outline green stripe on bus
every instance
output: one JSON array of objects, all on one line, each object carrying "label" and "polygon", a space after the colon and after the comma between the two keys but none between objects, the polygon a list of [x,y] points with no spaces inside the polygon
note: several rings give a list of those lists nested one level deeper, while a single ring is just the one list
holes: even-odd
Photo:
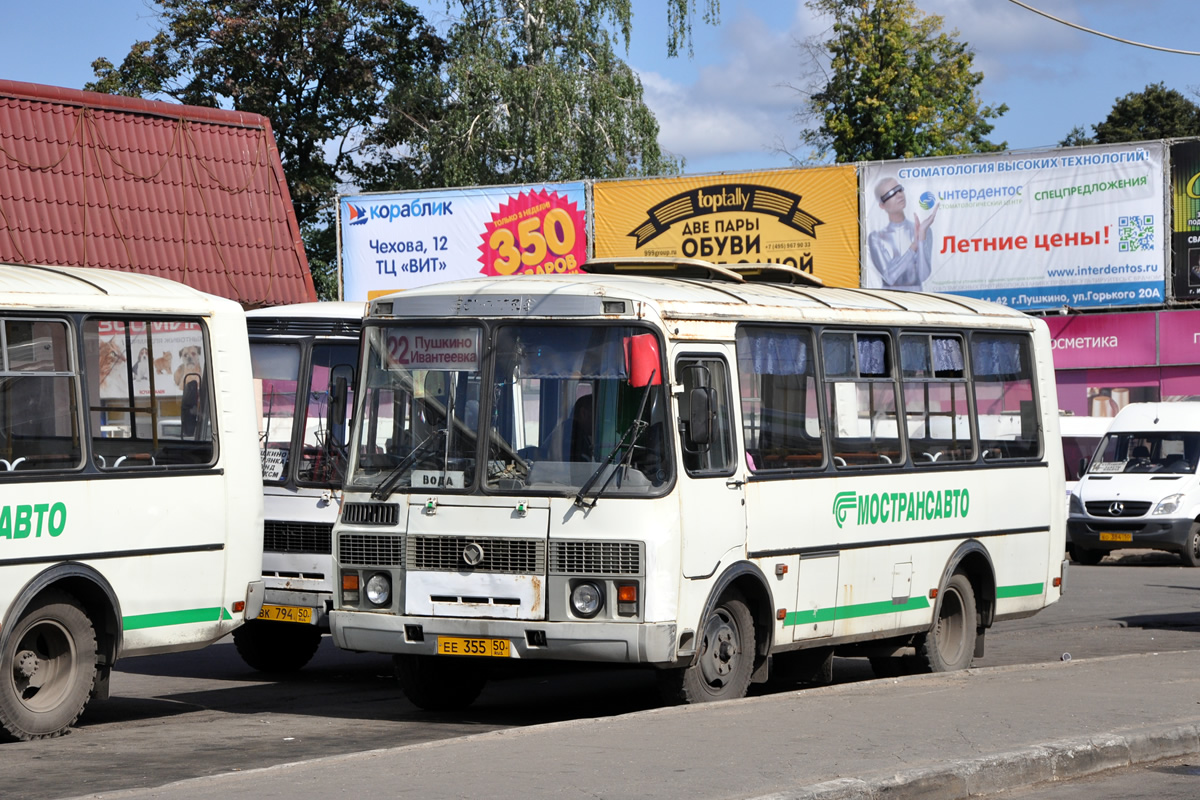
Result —
[{"label": "green stripe on bus", "polygon": [[830,608],[824,608],[800,612],[791,612],[785,616],[784,627],[807,624],[812,624],[837,620],[871,616],[929,608],[928,600],[922,596],[908,598],[904,603],[895,603],[891,600]]},{"label": "green stripe on bus", "polygon": [[1030,596],[1039,595],[1044,593],[1044,583],[1034,583],[1029,584],[997,587],[996,595],[998,599]]},{"label": "green stripe on bus", "polygon": [[222,607],[193,609],[137,615],[123,617],[123,626],[125,630],[132,630],[175,625],[220,621],[232,619],[231,615]]},{"label": "green stripe on bus", "polygon": [[[831,608],[825,608],[787,614],[783,622],[784,627],[879,615],[912,610],[928,609],[930,605],[924,596],[909,598],[906,602],[897,604],[891,601],[885,601]],[[1029,584],[998,587],[996,595],[998,599],[1040,595],[1044,590],[1044,583]]]}]

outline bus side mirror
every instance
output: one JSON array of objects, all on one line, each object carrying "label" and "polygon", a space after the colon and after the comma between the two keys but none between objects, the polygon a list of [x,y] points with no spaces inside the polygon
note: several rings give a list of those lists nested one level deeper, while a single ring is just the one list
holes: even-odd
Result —
[{"label": "bus side mirror", "polygon": [[712,421],[713,389],[705,387],[698,387],[691,390],[688,397],[689,405],[688,436],[690,443],[697,446],[709,445],[712,435]]}]

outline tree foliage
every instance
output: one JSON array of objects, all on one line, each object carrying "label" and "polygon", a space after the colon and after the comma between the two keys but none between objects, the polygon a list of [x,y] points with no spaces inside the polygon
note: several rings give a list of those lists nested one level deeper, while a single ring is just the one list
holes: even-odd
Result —
[{"label": "tree foliage", "polygon": [[460,0],[461,17],[447,32],[447,52],[439,111],[416,141],[392,134],[392,123],[408,116],[404,103],[388,103],[389,121],[371,141],[367,163],[357,174],[358,184],[375,188],[393,187],[416,175],[427,186],[483,185],[588,178],[605,178],[678,171],[678,164],[658,148],[658,123],[644,101],[641,80],[613,51],[619,40],[627,47],[631,28],[630,0]]},{"label": "tree foliage", "polygon": [[973,70],[973,50],[957,39],[957,32],[943,33],[941,16],[923,14],[911,0],[808,0],[809,9],[833,18],[832,36],[818,46],[830,63],[825,84],[808,96],[807,113],[818,125],[803,136],[822,159],[832,152],[837,162],[990,152],[1005,149],[1006,143],[995,144],[986,139],[994,127],[989,121],[1007,112],[1007,105],[982,106],[977,90],[984,74]]},{"label": "tree foliage", "polygon": [[353,146],[375,125],[377,110],[386,96],[407,91],[411,103],[414,87],[426,86],[441,64],[443,44],[416,9],[401,0],[158,0],[161,29],[153,39],[136,43],[118,67],[102,57],[92,64],[96,79],[85,89],[136,96],[164,95],[186,104],[229,107],[270,118],[315,281],[327,296],[335,257],[331,238],[316,235],[326,224],[341,176],[350,165]]},{"label": "tree foliage", "polygon": [[[322,298],[336,297],[334,203],[339,186],[387,190],[610,177],[678,171],[679,164],[657,146],[658,124],[644,102],[640,79],[614,52],[617,45],[628,46],[632,22],[631,0],[446,0],[453,20],[441,35],[405,0],[158,0],[160,30],[152,39],[135,43],[119,66],[102,57],[93,63],[95,78],[86,89],[135,96],[165,96],[187,104],[227,107],[262,114],[271,120],[314,278]],[[691,43],[691,15],[700,10],[707,22],[715,22],[719,0],[666,0],[670,27],[668,51]]]},{"label": "tree foliage", "polygon": [[1149,85],[1140,92],[1132,92],[1116,100],[1112,109],[1105,120],[1093,126],[1096,143],[1105,144],[1200,135],[1200,107],[1175,90],[1166,88],[1162,82]]}]

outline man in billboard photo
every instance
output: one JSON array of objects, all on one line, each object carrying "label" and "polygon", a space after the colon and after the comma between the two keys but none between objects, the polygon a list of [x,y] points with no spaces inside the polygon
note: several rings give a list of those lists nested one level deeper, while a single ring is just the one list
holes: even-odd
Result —
[{"label": "man in billboard photo", "polygon": [[873,191],[879,206],[888,216],[888,224],[868,234],[868,249],[875,274],[863,274],[862,285],[866,288],[877,288],[922,291],[924,281],[930,276],[933,241],[932,226],[937,210],[930,195],[931,209],[925,220],[921,220],[915,212],[910,220],[905,216],[906,202],[905,189],[895,178],[887,177],[877,181]]}]

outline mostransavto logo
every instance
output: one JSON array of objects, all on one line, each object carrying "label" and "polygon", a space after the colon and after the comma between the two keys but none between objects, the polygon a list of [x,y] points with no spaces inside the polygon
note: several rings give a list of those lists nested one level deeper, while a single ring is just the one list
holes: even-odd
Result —
[{"label": "mostransavto logo", "polygon": [[969,491],[965,488],[906,492],[888,492],[869,494],[859,494],[854,491],[839,492],[834,498],[832,513],[839,529],[844,526],[852,509],[856,511],[854,521],[859,525],[872,525],[912,521],[963,518],[969,515],[970,503]]}]

